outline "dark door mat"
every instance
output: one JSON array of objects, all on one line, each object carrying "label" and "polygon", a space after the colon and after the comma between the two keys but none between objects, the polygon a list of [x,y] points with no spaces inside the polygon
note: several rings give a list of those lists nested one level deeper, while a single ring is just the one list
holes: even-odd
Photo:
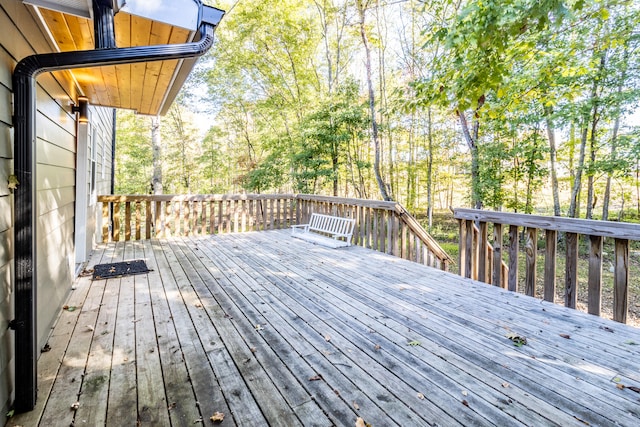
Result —
[{"label": "dark door mat", "polygon": [[153,270],[148,269],[144,260],[133,260],[131,261],[94,265],[93,280],[97,280],[117,277],[121,277],[129,275],[143,274]]}]

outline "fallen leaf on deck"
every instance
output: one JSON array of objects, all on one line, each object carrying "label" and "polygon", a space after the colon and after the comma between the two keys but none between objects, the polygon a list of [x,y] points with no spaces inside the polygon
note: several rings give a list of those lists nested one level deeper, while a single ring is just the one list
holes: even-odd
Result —
[{"label": "fallen leaf on deck", "polygon": [[524,337],[512,332],[509,333],[505,335],[505,336],[513,342],[515,346],[520,347],[527,344],[527,339]]},{"label": "fallen leaf on deck", "polygon": [[94,327],[91,325],[86,325],[86,328],[90,331],[94,331]]},{"label": "fallen leaf on deck", "polygon": [[421,346],[421,343],[419,341],[415,340],[408,342],[407,345],[412,346]]},{"label": "fallen leaf on deck", "polygon": [[604,326],[600,326],[600,329],[602,329],[608,332],[613,333],[614,331],[614,330],[608,327]]},{"label": "fallen leaf on deck", "polygon": [[469,393],[465,390],[464,390],[461,392],[463,396],[467,396],[468,394]]},{"label": "fallen leaf on deck", "polygon": [[309,378],[309,381],[317,381],[322,380],[322,376],[319,374]]},{"label": "fallen leaf on deck", "polygon": [[196,303],[193,305],[197,308],[202,308],[202,304],[200,303]]},{"label": "fallen leaf on deck", "polygon": [[256,324],[255,326],[255,330],[259,331],[264,329],[260,324]]},{"label": "fallen leaf on deck", "polygon": [[623,384],[619,383],[615,385],[617,386],[616,387],[621,390],[626,388],[627,387]]},{"label": "fallen leaf on deck", "polygon": [[461,402],[464,406],[469,407],[469,404],[467,400],[462,400]]},{"label": "fallen leaf on deck", "polygon": [[610,380],[617,383],[621,381],[621,378],[617,376],[611,379],[613,380]]},{"label": "fallen leaf on deck", "polygon": [[177,406],[177,403],[176,402],[172,402],[168,407],[168,409],[169,411],[173,409]]},{"label": "fallen leaf on deck", "polygon": [[507,382],[503,382],[505,383],[502,383],[502,387],[505,388],[511,387],[509,386],[511,385]]},{"label": "fallen leaf on deck", "polygon": [[70,312],[75,311],[76,307],[75,306],[71,306],[65,305],[64,307],[63,305],[63,310],[69,311]]},{"label": "fallen leaf on deck", "polygon": [[224,413],[219,412],[215,412],[210,418],[211,421],[215,423],[218,422],[222,422],[224,419]]},{"label": "fallen leaf on deck", "polygon": [[424,394],[422,393],[418,393],[417,396],[420,400],[424,400],[425,398]]},{"label": "fallen leaf on deck", "polygon": [[353,407],[356,411],[360,409],[359,405],[354,401],[352,404]]},{"label": "fallen leaf on deck", "polygon": [[47,342],[41,350],[41,352],[49,352],[51,349],[50,345]]},{"label": "fallen leaf on deck", "polygon": [[250,351],[253,353],[254,353],[258,350],[254,347],[250,347]]},{"label": "fallen leaf on deck", "polygon": [[338,396],[340,396],[340,392],[336,389],[334,389],[333,392]]},{"label": "fallen leaf on deck", "polygon": [[378,344],[377,344],[374,346],[374,350],[377,351],[381,349],[381,346]]},{"label": "fallen leaf on deck", "polygon": [[624,342],[625,344],[632,345],[639,345],[638,343],[632,340],[628,340]]},{"label": "fallen leaf on deck", "polygon": [[72,404],[71,403],[70,410],[71,408],[74,412],[75,411],[79,408],[80,404],[78,401],[77,401]]},{"label": "fallen leaf on deck", "polygon": [[559,336],[566,339],[570,339],[570,335],[568,334],[559,334]]},{"label": "fallen leaf on deck", "polygon": [[363,419],[359,417],[358,417],[355,424],[355,427],[366,427],[366,425]]},{"label": "fallen leaf on deck", "polygon": [[326,333],[324,337],[325,341],[329,342],[331,339],[331,337],[327,334]]}]

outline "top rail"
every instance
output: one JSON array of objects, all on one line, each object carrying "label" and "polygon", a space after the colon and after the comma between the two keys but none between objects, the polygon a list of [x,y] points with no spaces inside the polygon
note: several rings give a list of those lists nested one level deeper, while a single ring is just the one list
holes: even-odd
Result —
[{"label": "top rail", "polygon": [[[524,291],[527,295],[536,296],[538,251],[538,234],[541,229],[545,237],[544,266],[542,296],[544,300],[554,302],[556,297],[556,276],[558,233],[564,233],[566,249],[564,272],[564,303],[566,307],[577,308],[579,287],[578,278],[579,244],[580,235],[589,240],[588,273],[586,288],[586,301],[588,312],[600,316],[602,312],[602,289],[603,279],[602,270],[604,237],[614,239],[613,270],[613,319],[626,324],[628,309],[629,274],[629,241],[640,240],[640,225],[629,223],[602,221],[467,209],[454,209],[454,216],[460,223],[459,258],[460,274],[465,277],[477,279],[518,292],[518,279],[519,228],[523,228],[524,236],[525,268]],[[508,227],[508,243],[506,247],[508,258],[508,270],[498,267],[503,261],[502,255],[505,226]],[[493,238],[491,243],[487,232],[489,223],[493,223]],[[483,276],[487,265],[492,265],[492,272]],[[493,248],[492,255],[487,247]],[[474,232],[476,222],[478,231]]]},{"label": "top rail", "polygon": [[351,243],[446,270],[453,260],[402,206],[393,202],[301,194],[227,194],[223,195],[102,195],[97,198],[102,204],[102,241],[113,241],[138,239],[148,239],[153,237],[203,235],[210,234],[280,229],[307,222],[313,212],[353,218],[357,221]]}]

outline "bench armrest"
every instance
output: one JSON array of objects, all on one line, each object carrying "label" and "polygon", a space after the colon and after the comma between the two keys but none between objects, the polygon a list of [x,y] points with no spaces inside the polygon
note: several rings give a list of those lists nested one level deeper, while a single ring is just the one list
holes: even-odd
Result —
[{"label": "bench armrest", "polygon": [[308,232],[309,224],[300,224],[298,225],[291,225],[292,233],[293,234],[295,234],[296,230],[301,229],[302,229],[303,232]]}]

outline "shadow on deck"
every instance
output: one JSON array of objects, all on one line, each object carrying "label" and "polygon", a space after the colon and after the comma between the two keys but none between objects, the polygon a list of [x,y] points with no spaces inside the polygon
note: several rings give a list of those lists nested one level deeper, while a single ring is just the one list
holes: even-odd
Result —
[{"label": "shadow on deck", "polygon": [[[39,395],[36,410],[10,419],[8,425],[195,425],[213,425],[209,418],[216,412],[224,413],[224,421],[216,425],[353,426],[358,416],[373,426],[472,425],[640,425],[640,336],[638,329],[477,282],[360,247],[329,249],[291,238],[287,231],[271,231],[108,244],[93,255],[92,264],[144,258],[153,271],[147,274],[91,282],[91,277],[80,277],[49,339],[50,351],[43,353],[39,362]],[[526,344],[519,347],[508,337],[526,338]],[[77,410],[69,409],[77,401]]]}]

